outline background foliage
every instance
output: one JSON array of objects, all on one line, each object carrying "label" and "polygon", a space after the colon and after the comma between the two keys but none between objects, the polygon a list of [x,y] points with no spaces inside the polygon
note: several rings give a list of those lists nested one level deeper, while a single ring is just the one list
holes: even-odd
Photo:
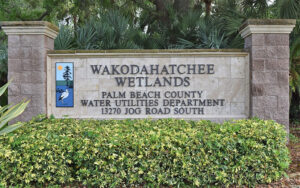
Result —
[{"label": "background foliage", "polygon": [[71,185],[75,187],[85,185],[89,187],[117,187],[126,185],[155,186],[193,186],[206,186],[211,185],[215,186],[244,185],[253,186],[258,183],[268,183],[282,177],[290,162],[286,141],[286,133],[283,126],[272,121],[265,121],[257,119],[247,120],[238,120],[221,124],[204,121],[197,122],[171,119],[166,119],[154,121],[150,120],[109,120],[105,121],[64,119],[45,119],[41,116],[27,123],[13,134],[10,134],[0,137],[0,185],[7,186],[40,186],[48,184]]},{"label": "background foliage", "polygon": [[[55,49],[130,49],[135,48],[150,49],[173,48],[243,48],[244,41],[238,32],[241,25],[247,18],[275,18],[298,19],[297,24],[291,36],[290,44],[291,48],[290,75],[291,103],[291,118],[300,117],[300,75],[299,60],[295,59],[300,56],[300,0],[276,0],[272,1],[268,0],[96,0],[23,0],[0,0],[0,20],[45,20],[60,25],[60,33],[55,42]],[[0,85],[6,82],[6,71],[7,61],[0,56]],[[0,53],[5,53],[5,35],[0,32]]]},{"label": "background foliage", "polygon": [[[7,43],[4,39],[3,41],[0,41],[0,87],[6,84],[7,82],[7,73],[8,69],[7,64],[8,59],[7,52]],[[4,94],[0,96],[0,106],[3,106],[7,104],[7,89]]]}]

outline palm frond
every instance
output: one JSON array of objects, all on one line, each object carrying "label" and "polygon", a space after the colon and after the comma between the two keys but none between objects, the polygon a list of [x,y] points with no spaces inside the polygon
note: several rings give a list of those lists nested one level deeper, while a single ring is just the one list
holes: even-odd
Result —
[{"label": "palm frond", "polygon": [[138,39],[140,35],[140,31],[139,31],[131,24],[130,23],[129,19],[121,14],[120,11],[114,10],[104,14],[101,14],[100,19],[95,22],[94,21],[94,26],[96,33],[96,48],[101,49],[131,49],[142,48],[142,45],[138,45],[136,42]]},{"label": "palm frond", "polygon": [[17,123],[6,127],[1,130],[0,131],[0,136],[5,135],[3,134],[7,134],[21,127],[21,125],[22,127],[24,123],[20,122]]},{"label": "palm frond", "polygon": [[243,0],[241,4],[242,5],[244,14],[251,18],[265,18],[267,17],[268,9],[268,5],[267,1],[269,0]]},{"label": "palm frond", "polygon": [[79,27],[76,32],[76,40],[77,48],[80,49],[93,49],[94,47],[94,39],[96,35],[96,31],[92,24],[88,22],[88,23],[83,26]]},{"label": "palm frond", "polygon": [[74,34],[72,29],[67,26],[62,25],[60,28],[59,34],[58,35],[54,42],[54,47],[56,50],[60,50],[73,49],[74,47]]},{"label": "palm frond", "polygon": [[184,38],[179,38],[177,44],[172,46],[170,46],[170,48],[181,49],[192,49],[197,47],[198,46],[193,43],[193,42],[183,39]]},{"label": "palm frond", "polygon": [[278,0],[276,3],[279,8],[279,12],[280,18],[289,19],[295,19],[300,18],[300,1],[298,0]]},{"label": "palm frond", "polygon": [[292,41],[290,48],[290,57],[293,58],[300,57],[300,36],[298,37],[293,40]]},{"label": "palm frond", "polygon": [[[27,106],[30,101],[23,101],[13,106],[9,105],[4,106],[0,106],[0,136],[4,134],[8,133],[20,127],[23,124],[17,124],[19,123],[12,125],[8,125],[8,122],[12,120],[18,116],[23,113]],[[7,89],[10,82],[8,82],[8,83],[1,87],[0,88],[0,98],[3,94]]]},{"label": "palm frond", "polygon": [[0,45],[0,77],[2,77],[2,75],[6,75],[7,73],[7,64],[8,56],[7,51],[8,53],[7,43],[5,42],[1,42]]},{"label": "palm frond", "polygon": [[184,37],[186,37],[190,35],[196,31],[198,27],[199,23],[199,22],[201,19],[201,12],[191,11],[190,12],[181,18],[180,22],[179,26],[178,24],[180,34]]}]

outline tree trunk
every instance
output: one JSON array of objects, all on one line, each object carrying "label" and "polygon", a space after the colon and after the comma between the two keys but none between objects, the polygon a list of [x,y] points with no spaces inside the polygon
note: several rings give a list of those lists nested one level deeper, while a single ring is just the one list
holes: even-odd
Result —
[{"label": "tree trunk", "polygon": [[186,13],[190,10],[191,6],[191,0],[175,0],[174,3],[174,7],[178,12],[182,13]]},{"label": "tree trunk", "polygon": [[74,29],[74,35],[76,33],[78,25],[77,22],[77,16],[75,15],[73,15],[73,19]]},{"label": "tree trunk", "polygon": [[154,4],[156,5],[156,11],[159,19],[162,23],[167,24],[168,24],[169,20],[168,12],[167,11],[167,7],[166,7],[170,2],[170,0],[154,0]]},{"label": "tree trunk", "polygon": [[206,16],[210,16],[211,14],[212,0],[203,0],[203,1],[205,4]]}]

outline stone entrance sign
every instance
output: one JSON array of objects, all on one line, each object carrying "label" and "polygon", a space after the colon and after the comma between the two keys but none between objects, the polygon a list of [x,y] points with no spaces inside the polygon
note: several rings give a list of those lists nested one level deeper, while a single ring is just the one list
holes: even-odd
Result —
[{"label": "stone entrance sign", "polygon": [[53,115],[58,118],[66,117],[81,118],[113,119],[136,118],[171,118],[223,120],[256,117],[263,119],[272,119],[286,126],[288,133],[289,121],[289,34],[296,24],[296,20],[261,20],[249,19],[241,26],[240,33],[245,40],[244,50],[122,50],[100,51],[53,51],[55,39],[58,33],[58,28],[47,22],[0,22],[1,27],[8,36],[8,79],[14,78],[9,87],[8,95],[9,103],[16,103],[24,99],[31,99],[28,108],[17,120],[27,121],[37,114]]},{"label": "stone entrance sign", "polygon": [[[249,117],[249,58],[248,53],[238,50],[178,50],[146,51],[142,50],[134,51],[121,51],[96,51],[92,52],[84,51],[80,52],[72,51],[52,51],[48,53],[47,84],[47,114],[60,118],[66,116],[74,118],[120,119],[131,118],[169,118],[202,119],[220,120],[245,118]],[[64,63],[74,64],[74,78],[72,86],[61,89],[57,87],[56,75],[66,73],[67,70],[56,65]],[[66,95],[66,90],[68,96],[64,100],[59,100],[59,96]],[[66,101],[74,95],[74,100]]]}]

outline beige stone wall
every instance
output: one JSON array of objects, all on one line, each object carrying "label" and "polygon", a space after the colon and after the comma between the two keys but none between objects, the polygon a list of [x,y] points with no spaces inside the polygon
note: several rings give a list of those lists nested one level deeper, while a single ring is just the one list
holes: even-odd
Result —
[{"label": "beige stone wall", "polygon": [[[113,119],[136,118],[172,118],[195,119],[207,119],[219,121],[232,118],[237,119],[249,117],[249,58],[248,53],[236,51],[228,52],[213,52],[215,51],[192,52],[184,51],[175,53],[75,53],[71,54],[55,53],[55,52],[48,54],[47,69],[47,112],[48,116],[52,114],[58,118],[66,117],[79,118]],[[193,74],[171,75],[169,76],[190,77],[190,86],[186,87],[182,86],[178,87],[171,86],[165,87],[118,87],[115,80],[115,77],[132,75],[101,75],[93,74],[90,65],[131,65],[134,64],[140,66],[144,65],[159,64],[159,66],[174,64],[197,64],[214,64],[215,74]],[[68,108],[56,107],[55,94],[55,62],[74,62],[74,108]],[[120,92],[126,92],[126,99],[136,101],[136,98],[130,98],[130,92],[148,92],[153,91],[160,92],[161,98],[157,99],[159,105],[152,107],[139,106],[141,110],[140,114],[125,114],[126,109],[131,106],[116,106],[115,101],[120,99],[103,98],[103,92]],[[189,99],[225,99],[224,105],[212,106],[162,106],[165,98],[164,94],[170,91],[202,91],[201,98],[197,95]],[[96,107],[88,106],[90,107],[82,106],[81,100],[110,100],[110,106]],[[146,108],[170,108],[170,113],[166,114],[147,114]],[[196,113],[187,114],[188,110],[183,110],[184,114],[176,114],[175,107],[179,113],[181,108],[203,108],[203,113],[198,111]],[[121,114],[103,114],[103,108],[120,108]],[[149,81],[154,82],[157,76],[161,80],[164,75],[134,75],[137,76],[145,76],[149,77]],[[131,107],[136,109],[138,107]]]},{"label": "beige stone wall", "polygon": [[8,50],[8,80],[12,80],[12,82],[9,86],[8,91],[8,100],[9,104],[16,104],[20,102],[25,99],[30,101],[25,112],[20,115],[15,121],[19,120],[23,121],[27,121],[38,114],[46,114],[46,98],[45,94],[46,90],[46,58],[47,50],[53,49],[54,44],[54,40],[44,35],[9,35],[8,40],[9,45]]},{"label": "beige stone wall", "polygon": [[289,60],[290,51],[289,44],[289,36],[296,24],[296,20],[276,19],[265,20],[249,19],[243,25],[240,31],[241,35],[245,40],[245,50],[250,53],[250,116],[268,120],[271,119],[276,121],[281,124],[285,125],[288,133],[289,131]]},{"label": "beige stone wall", "polygon": [[[8,96],[9,103],[16,103],[25,98],[31,100],[27,109],[17,120],[26,121],[41,113],[52,114],[59,118],[67,116],[77,118],[119,119],[126,118],[164,118],[209,119],[219,121],[230,119],[246,118],[256,116],[263,119],[272,119],[286,126],[288,133],[289,117],[289,35],[296,24],[296,20],[265,20],[249,19],[241,26],[240,33],[245,40],[245,50],[223,49],[162,50],[93,50],[89,51],[79,50],[53,51],[54,40],[58,33],[58,28],[50,23],[37,21],[13,22],[0,22],[1,27],[8,36],[8,79],[15,78],[9,87]],[[224,99],[224,104],[215,106],[199,106],[204,110],[197,114],[174,114],[175,108],[185,107],[180,105],[169,107],[171,112],[167,114],[147,114],[144,106],[139,114],[128,115],[123,113],[129,106],[120,106],[122,113],[118,114],[102,114],[103,107],[83,107],[80,100],[109,100],[102,97],[103,92],[124,91],[127,95],[131,92],[143,92],[160,91],[162,96],[165,92],[176,91],[188,92],[193,91],[199,91],[203,93],[197,97],[185,98],[192,100]],[[115,77],[111,75],[95,75],[91,73],[90,64],[101,65],[109,65],[113,64],[126,65],[136,64],[141,65],[157,64],[161,65],[180,64],[214,64],[215,74],[207,74],[179,75],[179,77],[189,77],[191,84],[187,87],[120,87],[116,86]],[[57,108],[55,104],[55,62],[74,62],[75,69],[74,84],[74,108]],[[157,102],[156,109],[165,108],[162,97]],[[164,75],[148,75],[150,82],[157,78],[163,79]],[[111,105],[105,107],[114,108],[117,102],[110,98]],[[129,100],[137,101],[134,97]],[[135,79],[139,76],[134,75]]]},{"label": "beige stone wall", "polygon": [[59,31],[58,27],[48,22],[42,21],[10,21],[6,22],[0,22],[1,27],[8,36],[8,80],[12,80],[8,88],[8,104],[16,104],[24,100],[30,100],[29,104],[22,114],[9,123],[13,123],[17,121],[26,121],[30,120],[35,116],[39,114],[44,114],[47,112],[46,105],[47,107],[46,95],[47,85],[46,68],[47,50],[53,50],[54,46],[54,41]]},{"label": "beige stone wall", "polygon": [[251,62],[251,79],[252,77],[251,86],[251,101],[252,107],[250,111],[251,116],[255,116],[264,119],[273,119],[280,123],[289,126],[289,34],[253,34],[246,38],[245,48],[250,51]]}]

